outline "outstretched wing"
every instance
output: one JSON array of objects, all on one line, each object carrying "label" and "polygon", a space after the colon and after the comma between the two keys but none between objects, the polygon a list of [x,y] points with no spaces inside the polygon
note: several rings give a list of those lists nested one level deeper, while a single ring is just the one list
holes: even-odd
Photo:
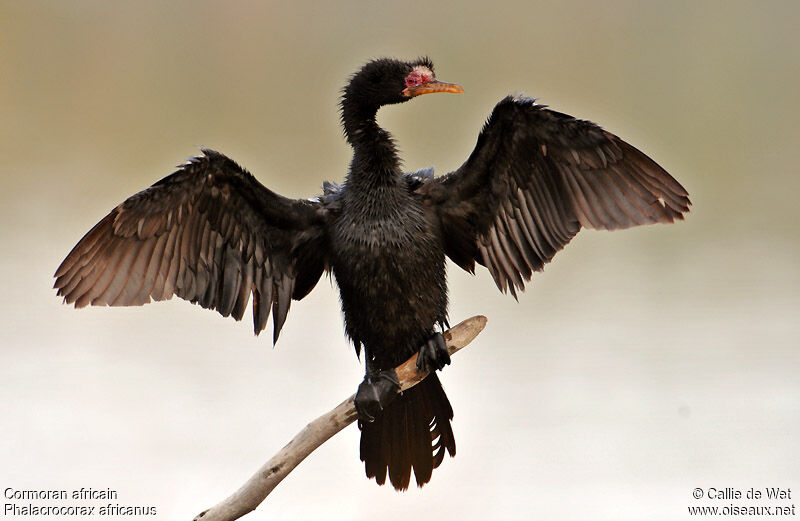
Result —
[{"label": "outstretched wing", "polygon": [[325,209],[320,202],[287,199],[269,190],[233,161],[220,153],[205,149],[202,156],[193,158],[174,173],[131,197],[115,208],[80,240],[55,273],[55,287],[66,303],[81,307],[88,305],[141,305],[151,301],[168,299],[175,295],[240,321],[252,293],[254,329],[257,335],[265,328],[270,309],[273,314],[274,342],[278,337],[290,306],[291,299],[300,300],[314,287],[325,267]]},{"label": "outstretched wing", "polygon": [[416,190],[437,218],[448,256],[463,269],[473,272],[475,261],[488,267],[499,289],[516,294],[516,289],[522,290],[534,271],[540,271],[572,238],[582,227],[611,230],[652,223],[669,223],[682,218],[690,204],[686,190],[664,170],[640,151],[595,124],[552,111],[530,99],[509,97],[499,102],[480,134],[476,147],[466,162],[455,172],[423,184]]}]

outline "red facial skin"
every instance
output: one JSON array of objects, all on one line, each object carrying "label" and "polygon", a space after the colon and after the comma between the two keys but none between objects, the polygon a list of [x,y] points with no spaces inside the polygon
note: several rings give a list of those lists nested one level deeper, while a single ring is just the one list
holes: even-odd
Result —
[{"label": "red facial skin", "polygon": [[409,87],[418,86],[430,82],[433,78],[429,72],[424,70],[420,68],[416,68],[406,77],[405,82],[406,86]]}]

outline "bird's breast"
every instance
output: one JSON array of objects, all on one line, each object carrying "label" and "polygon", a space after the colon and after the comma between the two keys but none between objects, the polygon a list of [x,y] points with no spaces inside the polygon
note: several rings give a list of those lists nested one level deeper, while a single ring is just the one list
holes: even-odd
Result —
[{"label": "bird's breast", "polygon": [[347,333],[354,341],[363,343],[367,351],[388,364],[398,363],[430,334],[435,323],[445,319],[447,303],[444,253],[440,241],[425,218],[422,206],[400,209],[395,215],[388,214],[377,217],[353,215],[343,211],[332,232],[333,244],[332,270],[339,286]]}]

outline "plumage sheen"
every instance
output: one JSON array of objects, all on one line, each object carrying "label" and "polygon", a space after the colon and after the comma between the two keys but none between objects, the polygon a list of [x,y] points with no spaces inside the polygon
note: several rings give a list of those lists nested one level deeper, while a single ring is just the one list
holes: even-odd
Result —
[{"label": "plumage sheen", "polygon": [[[257,334],[265,328],[271,310],[275,343],[292,303],[309,293],[325,270],[333,275],[339,288],[346,332],[360,356],[363,350],[368,376],[394,367],[413,355],[447,320],[446,257],[471,273],[476,263],[486,267],[500,290],[514,295],[584,227],[611,230],[682,219],[690,204],[687,192],[675,179],[642,152],[595,124],[556,112],[527,97],[507,97],[497,104],[480,133],[474,150],[464,164],[449,174],[435,178],[432,169],[404,174],[393,140],[375,121],[380,106],[408,101],[410,92],[442,92],[418,83],[435,80],[432,63],[426,57],[409,63],[387,58],[371,61],[350,78],[342,96],[342,124],[355,153],[344,184],[324,183],[322,194],[312,200],[288,199],[269,190],[229,158],[208,148],[173,173],[118,205],[80,240],[55,273],[55,287],[67,303],[76,305],[139,305],[176,296],[240,321],[252,296],[253,327]],[[382,484],[388,478],[397,490],[409,487],[412,470],[419,487],[428,482],[446,453],[455,454],[451,406],[435,373],[431,373],[423,382],[399,395],[372,422],[362,421],[361,455],[367,475]]]}]

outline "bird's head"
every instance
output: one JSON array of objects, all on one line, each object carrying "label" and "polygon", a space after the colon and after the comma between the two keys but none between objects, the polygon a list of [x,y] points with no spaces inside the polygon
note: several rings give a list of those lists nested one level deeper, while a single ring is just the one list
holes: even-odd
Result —
[{"label": "bird's head", "polygon": [[369,62],[353,75],[343,92],[342,105],[345,106],[349,104],[371,110],[375,110],[384,105],[405,102],[418,95],[439,92],[463,93],[463,89],[455,84],[441,82],[436,79],[432,62],[427,58],[422,58],[409,62],[386,58],[381,58]]}]

